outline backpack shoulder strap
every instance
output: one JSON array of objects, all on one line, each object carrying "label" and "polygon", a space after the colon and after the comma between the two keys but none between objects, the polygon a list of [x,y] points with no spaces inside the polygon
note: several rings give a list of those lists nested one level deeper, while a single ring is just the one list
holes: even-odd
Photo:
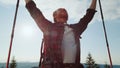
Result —
[{"label": "backpack shoulder strap", "polygon": [[40,53],[41,54],[39,64],[39,68],[41,67],[41,63],[43,58],[43,49],[44,39],[42,39],[41,47],[40,50],[41,48]]}]

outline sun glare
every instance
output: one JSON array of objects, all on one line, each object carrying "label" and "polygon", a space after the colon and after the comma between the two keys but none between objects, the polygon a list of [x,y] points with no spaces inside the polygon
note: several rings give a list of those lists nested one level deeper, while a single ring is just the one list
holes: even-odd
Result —
[{"label": "sun glare", "polygon": [[28,37],[32,37],[34,35],[35,31],[33,26],[27,25],[25,26],[23,26],[21,32],[23,36]]}]

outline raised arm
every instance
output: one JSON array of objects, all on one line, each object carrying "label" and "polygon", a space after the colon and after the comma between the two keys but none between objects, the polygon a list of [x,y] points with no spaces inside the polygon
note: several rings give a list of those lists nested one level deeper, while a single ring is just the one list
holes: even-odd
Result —
[{"label": "raised arm", "polygon": [[89,8],[87,9],[86,13],[82,19],[80,19],[80,20],[76,25],[75,23],[76,27],[79,27],[75,30],[79,31],[80,36],[81,35],[87,27],[88,23],[92,20],[96,11],[95,8],[96,10],[96,4],[97,0],[92,0],[92,1]]},{"label": "raised arm", "polygon": [[32,1],[34,0],[25,0],[26,4],[26,7],[32,17],[35,21],[39,28],[45,33],[49,28],[49,27],[52,23],[45,18],[42,13],[36,6],[36,4]]}]

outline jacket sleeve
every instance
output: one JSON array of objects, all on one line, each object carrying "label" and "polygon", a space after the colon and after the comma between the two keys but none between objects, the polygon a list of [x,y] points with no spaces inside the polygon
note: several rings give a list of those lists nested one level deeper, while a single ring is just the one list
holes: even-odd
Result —
[{"label": "jacket sleeve", "polygon": [[50,26],[51,24],[52,26],[52,23],[46,19],[45,18],[42,13],[36,6],[36,4],[32,1],[31,1],[27,3],[26,6],[27,9],[32,17],[35,21],[39,28],[44,32],[48,30]]},{"label": "jacket sleeve", "polygon": [[87,9],[86,14],[85,16],[84,14],[84,17],[80,19],[80,21],[76,24],[74,24],[76,29],[75,30],[81,35],[87,27],[88,23],[92,20],[96,11],[97,10],[91,9]]}]

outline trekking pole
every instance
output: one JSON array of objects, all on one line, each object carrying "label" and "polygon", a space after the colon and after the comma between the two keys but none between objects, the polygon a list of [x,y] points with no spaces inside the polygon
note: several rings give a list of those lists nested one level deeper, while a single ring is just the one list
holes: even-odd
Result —
[{"label": "trekking pole", "polygon": [[107,48],[109,57],[110,63],[110,68],[113,68],[111,56],[110,52],[109,43],[108,42],[106,30],[104,20],[103,14],[102,10],[101,1],[99,0],[99,4],[100,8],[101,16],[103,24],[104,33],[106,41]]},{"label": "trekking pole", "polygon": [[10,44],[9,49],[7,62],[6,64],[6,68],[9,68],[10,54],[11,56],[12,45],[14,34],[15,25],[16,23],[17,13],[19,5],[19,0],[17,0],[16,9],[14,18],[12,31],[11,36]]}]

